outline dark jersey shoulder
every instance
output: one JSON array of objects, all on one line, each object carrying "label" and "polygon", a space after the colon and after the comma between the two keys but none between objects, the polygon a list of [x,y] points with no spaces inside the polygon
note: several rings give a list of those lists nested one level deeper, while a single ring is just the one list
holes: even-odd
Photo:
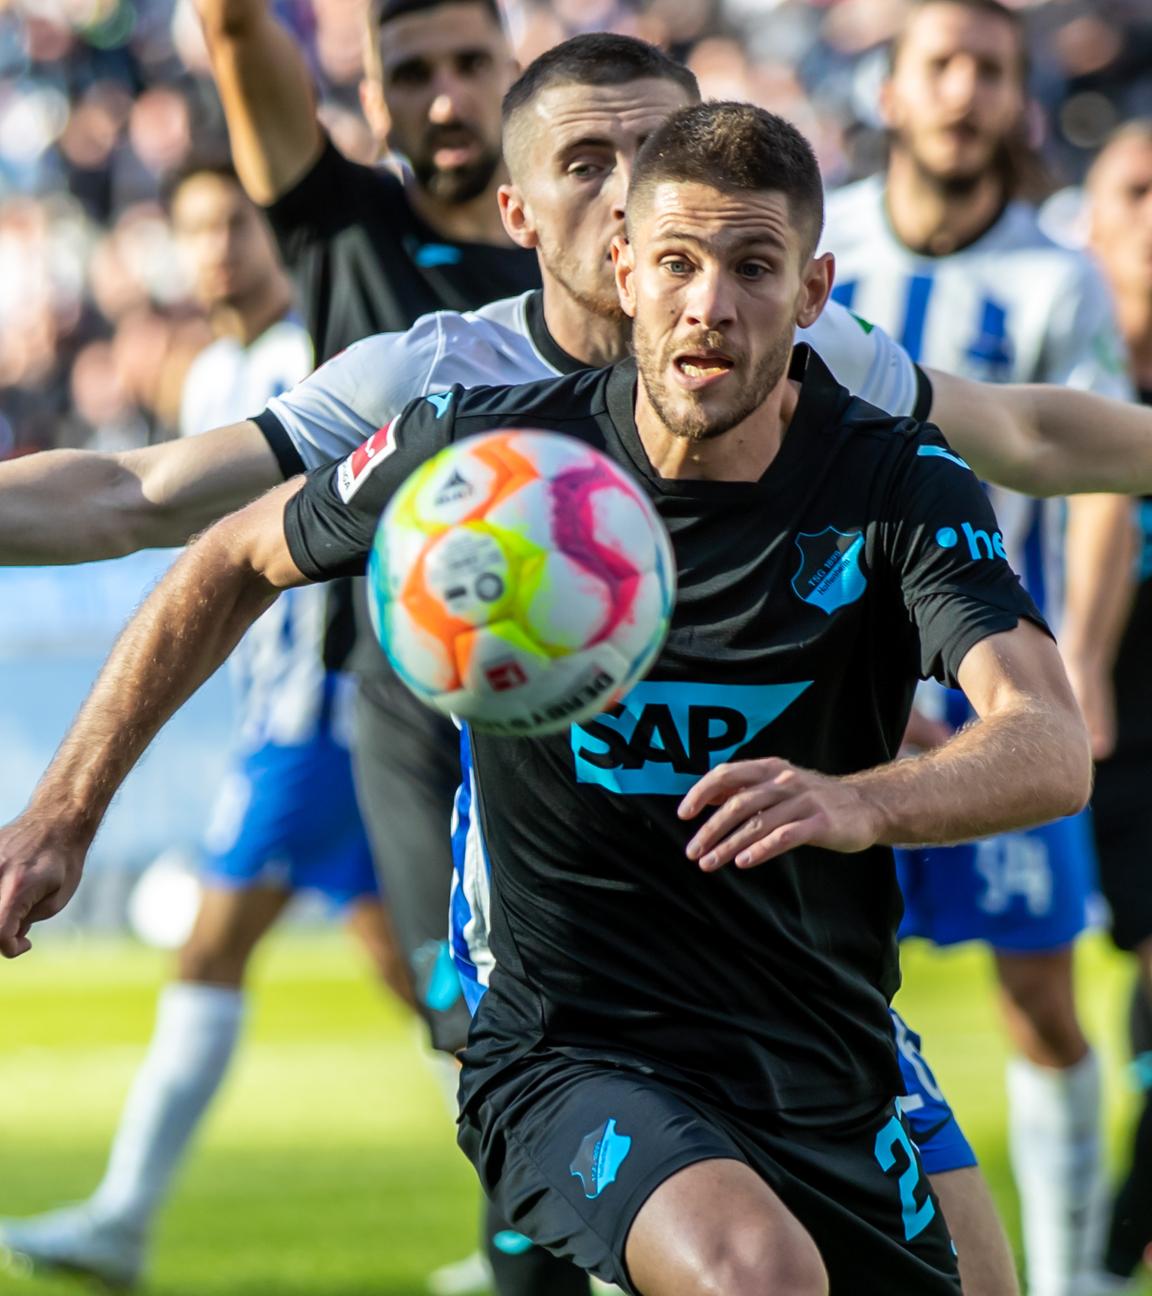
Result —
[{"label": "dark jersey shoulder", "polygon": [[535,254],[505,245],[465,242],[445,238],[426,224],[412,208],[402,182],[388,170],[352,163],[328,141],[312,169],[266,210],[283,258],[295,282],[300,304],[321,363],[355,341],[378,332],[403,331],[423,314],[442,309],[464,311],[540,286]]}]

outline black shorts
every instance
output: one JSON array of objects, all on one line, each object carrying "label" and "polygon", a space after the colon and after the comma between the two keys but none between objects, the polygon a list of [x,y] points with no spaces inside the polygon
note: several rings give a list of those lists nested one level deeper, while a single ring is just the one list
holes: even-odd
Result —
[{"label": "black shorts", "polygon": [[776,1114],[757,1119],[701,1101],[643,1072],[573,1059],[537,1048],[473,1102],[460,1118],[459,1143],[475,1167],[486,1192],[512,1226],[543,1247],[635,1295],[625,1267],[625,1244],[634,1219],[651,1193],[681,1168],[708,1159],[734,1159],[749,1165],[778,1195],[815,1240],[828,1271],[832,1296],[956,1296],[961,1291],[954,1250],[942,1215],[894,1101],[846,1125],[796,1124]]},{"label": "black shorts", "polygon": [[1121,949],[1132,950],[1152,936],[1152,759],[1120,759],[1098,764],[1092,808],[1101,889],[1111,908],[1111,933],[1114,943]]},{"label": "black shorts", "polygon": [[470,1019],[449,947],[449,902],[452,877],[451,822],[455,792],[460,782],[459,734],[452,722],[423,705],[393,674],[361,678],[357,697],[354,770],[358,800],[378,871],[422,1016],[427,1023],[433,1047],[454,1054],[466,1045]]}]

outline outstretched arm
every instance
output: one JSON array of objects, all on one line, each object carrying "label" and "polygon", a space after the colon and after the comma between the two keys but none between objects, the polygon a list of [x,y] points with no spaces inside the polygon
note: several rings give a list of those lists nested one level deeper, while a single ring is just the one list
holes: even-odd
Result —
[{"label": "outstretched arm", "polygon": [[283,523],[284,507],[305,480],[297,477],[206,532],[170,570],[123,631],[85,703],[22,814],[0,832],[0,955],[11,958],[29,950],[29,925],[58,913],[78,885],[87,850],[116,791],[163,724],[225,660],[246,630],[274,600],[279,590],[304,581],[288,552]]},{"label": "outstretched arm", "polygon": [[1152,492],[1152,409],[1074,389],[1050,385],[997,385],[977,383],[936,370],[927,370],[934,390],[930,416],[980,478],[1036,497],[1101,492],[1136,494]]},{"label": "outstretched arm", "polygon": [[739,762],[719,767],[703,777],[682,800],[680,818],[693,819],[710,806],[718,807],[691,841],[686,852],[707,872],[734,861],[737,867],[752,867],[804,844],[853,853],[878,844],[945,844],[998,833],[1077,812],[1085,804],[1090,790],[1091,762],[1085,730],[1054,643],[1036,626],[1023,621],[1014,630],[982,640],[966,654],[959,670],[960,683],[980,718],[942,746],[924,754],[842,778],[826,776],[774,759]]},{"label": "outstretched arm", "polygon": [[227,124],[234,164],[244,188],[254,201],[267,206],[289,190],[313,166],[323,146],[310,74],[304,56],[290,34],[273,18],[267,0],[198,0],[198,8]]},{"label": "outstretched arm", "polygon": [[254,423],[247,422],[117,455],[73,450],[48,451],[0,464],[0,565],[46,565],[78,563],[120,556],[141,549],[183,545],[188,537],[282,480],[283,474],[264,435]]}]

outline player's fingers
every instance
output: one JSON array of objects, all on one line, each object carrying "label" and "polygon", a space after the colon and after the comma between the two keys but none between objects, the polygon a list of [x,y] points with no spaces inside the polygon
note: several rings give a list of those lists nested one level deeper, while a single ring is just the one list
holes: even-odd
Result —
[{"label": "player's fingers", "polygon": [[742,851],[735,858],[735,866],[740,869],[752,868],[815,840],[824,826],[824,818],[817,814],[806,818],[786,823],[764,836]]},{"label": "player's fingers", "polygon": [[691,819],[709,805],[721,804],[730,795],[741,788],[761,782],[770,782],[790,774],[794,768],[787,762],[774,757],[760,760],[740,761],[720,765],[703,776],[685,795],[677,809],[680,819]]},{"label": "player's fingers", "polygon": [[701,870],[708,872],[717,870],[738,857],[758,841],[773,834],[783,825],[805,819],[813,813],[813,805],[808,797],[789,797],[765,809],[756,811],[733,832],[700,858]]},{"label": "player's fingers", "polygon": [[729,797],[712,813],[685,848],[689,859],[699,859],[730,833],[741,826],[759,812],[775,804],[788,795],[787,791],[772,784],[759,783]]}]

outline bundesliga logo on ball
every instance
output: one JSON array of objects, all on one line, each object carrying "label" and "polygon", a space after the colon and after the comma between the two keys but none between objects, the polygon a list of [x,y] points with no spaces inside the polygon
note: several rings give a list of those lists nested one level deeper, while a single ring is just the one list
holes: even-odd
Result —
[{"label": "bundesliga logo on ball", "polygon": [[369,566],[370,605],[378,636],[396,672],[422,701],[489,733],[527,735],[557,732],[607,708],[645,674],[659,652],[667,630],[675,593],[675,562],[665,528],[638,484],[603,454],[575,439],[545,432],[501,431],[471,438],[447,448],[411,475],[391,501],[378,526]]}]

